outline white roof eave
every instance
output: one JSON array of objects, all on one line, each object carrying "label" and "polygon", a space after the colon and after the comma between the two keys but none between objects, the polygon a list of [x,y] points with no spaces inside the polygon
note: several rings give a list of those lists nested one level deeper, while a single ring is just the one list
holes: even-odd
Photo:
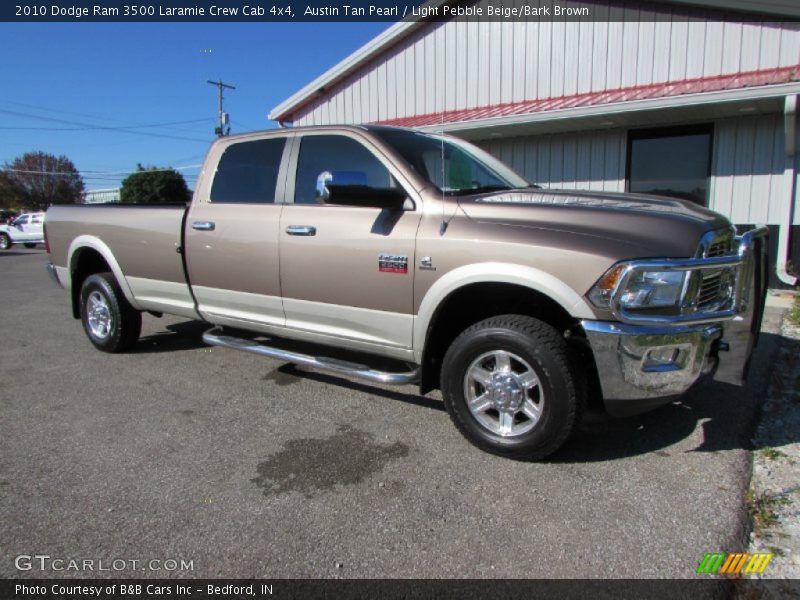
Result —
[{"label": "white roof eave", "polygon": [[315,79],[275,107],[269,112],[268,118],[275,121],[291,120],[292,113],[311,100],[317,94],[327,93],[329,84],[335,83],[369,61],[392,44],[405,37],[422,24],[418,22],[398,22],[376,37],[330,69]]}]

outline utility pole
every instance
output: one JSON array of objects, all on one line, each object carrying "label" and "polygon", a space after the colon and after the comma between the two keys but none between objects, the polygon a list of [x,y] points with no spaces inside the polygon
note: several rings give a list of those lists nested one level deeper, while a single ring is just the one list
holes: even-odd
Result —
[{"label": "utility pole", "polygon": [[215,133],[218,137],[222,137],[230,133],[229,116],[223,109],[223,88],[236,89],[235,86],[223,83],[221,80],[217,81],[207,80],[208,83],[217,87],[218,89],[218,116],[219,122],[218,127],[215,128]]}]

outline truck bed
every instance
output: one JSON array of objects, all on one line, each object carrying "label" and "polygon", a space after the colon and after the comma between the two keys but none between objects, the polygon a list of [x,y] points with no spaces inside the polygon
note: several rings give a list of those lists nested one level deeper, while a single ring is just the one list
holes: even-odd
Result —
[{"label": "truck bed", "polygon": [[164,299],[171,305],[176,300],[191,306],[190,314],[194,313],[190,290],[187,283],[182,252],[183,226],[187,207],[181,204],[163,205],[108,204],[104,205],[56,205],[46,211],[47,235],[53,264],[59,269],[75,268],[68,262],[77,260],[75,255],[70,256],[70,247],[80,238],[103,256],[106,248],[117,264],[111,264],[113,270],[119,267],[118,278],[122,275],[128,288],[123,290],[136,307],[147,310],[161,310]]}]

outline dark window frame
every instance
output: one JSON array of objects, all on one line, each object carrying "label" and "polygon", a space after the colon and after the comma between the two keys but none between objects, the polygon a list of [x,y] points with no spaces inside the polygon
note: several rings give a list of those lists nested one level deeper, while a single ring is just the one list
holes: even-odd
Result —
[{"label": "dark window frame", "polygon": [[632,161],[632,150],[634,141],[653,139],[677,137],[707,134],[709,138],[708,163],[706,177],[707,181],[706,194],[702,206],[709,207],[710,180],[713,170],[714,140],[715,127],[713,122],[700,123],[683,125],[654,127],[628,130],[627,135],[625,177],[625,192],[630,192],[630,184]]}]

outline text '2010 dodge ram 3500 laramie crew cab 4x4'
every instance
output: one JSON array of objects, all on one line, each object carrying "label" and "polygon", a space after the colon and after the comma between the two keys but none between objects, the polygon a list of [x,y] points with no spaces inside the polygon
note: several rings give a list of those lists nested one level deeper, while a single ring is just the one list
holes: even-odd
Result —
[{"label": "text '2010 dodge ram 3500 laramie crew cab 4x4'", "polygon": [[[765,289],[763,228],[736,237],[728,219],[687,201],[628,194],[543,190],[531,184],[483,151],[455,138],[375,125],[286,129],[222,138],[210,147],[190,207],[116,206],[55,206],[47,212],[50,272],[71,294],[73,313],[96,348],[109,352],[124,351],[138,340],[142,311],[180,315],[212,324],[203,341],[383,383],[420,383],[422,394],[439,386],[453,423],[475,445],[498,454],[542,459],[560,447],[572,431],[587,401],[601,398],[610,412],[631,413],[662,404],[684,392],[705,372],[740,384],[759,329]],[[336,359],[288,350],[280,338],[310,342]],[[376,368],[371,358],[394,359],[400,369]],[[342,360],[342,355],[358,351],[363,360]]]}]

